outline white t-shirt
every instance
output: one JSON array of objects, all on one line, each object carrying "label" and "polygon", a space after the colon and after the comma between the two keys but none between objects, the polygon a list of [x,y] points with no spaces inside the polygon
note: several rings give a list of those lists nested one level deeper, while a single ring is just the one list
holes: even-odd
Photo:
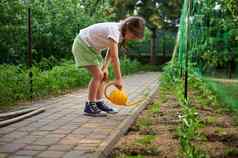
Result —
[{"label": "white t-shirt", "polygon": [[108,38],[110,38],[116,42],[117,43],[121,42],[122,38],[120,30],[119,31],[121,23],[111,22],[106,22],[104,23],[98,23],[90,26],[81,30],[80,31],[79,35],[80,39],[84,41],[88,46],[96,48],[98,50],[105,49],[103,48],[108,48],[112,45],[112,41]]}]

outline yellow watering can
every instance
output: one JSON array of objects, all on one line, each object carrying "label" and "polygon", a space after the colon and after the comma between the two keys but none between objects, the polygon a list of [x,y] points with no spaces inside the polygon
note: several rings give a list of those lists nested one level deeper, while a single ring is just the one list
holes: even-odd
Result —
[{"label": "yellow watering can", "polygon": [[114,82],[110,82],[105,86],[104,93],[105,97],[112,103],[118,105],[126,106],[130,106],[140,103],[138,102],[142,102],[145,98],[143,98],[139,100],[133,102],[129,102],[128,99],[128,97],[126,93],[123,89],[119,89],[115,87],[117,89],[114,89],[111,91],[109,95],[108,96],[108,91],[109,87],[114,86],[115,86],[115,83]]}]

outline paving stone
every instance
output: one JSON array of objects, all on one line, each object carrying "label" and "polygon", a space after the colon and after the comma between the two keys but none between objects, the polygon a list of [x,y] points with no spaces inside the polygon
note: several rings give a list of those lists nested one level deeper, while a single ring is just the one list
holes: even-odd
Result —
[{"label": "paving stone", "polygon": [[12,132],[4,136],[4,137],[17,139],[18,138],[24,137],[25,136],[29,134],[27,132],[23,132],[15,131],[13,132]]},{"label": "paving stone", "polygon": [[87,143],[89,144],[80,144],[75,147],[74,150],[85,151],[94,151],[101,145],[99,144],[91,144]]},{"label": "paving stone", "polygon": [[41,131],[50,131],[48,132],[52,131],[57,130],[55,129],[59,128],[59,126],[51,125],[47,125],[39,129]]},{"label": "paving stone", "polygon": [[78,129],[81,125],[82,124],[78,124],[68,123],[63,126],[57,129],[73,130]]},{"label": "paving stone", "polygon": [[25,128],[21,128],[17,131],[24,132],[32,132],[36,130],[36,128],[34,127],[23,127]]},{"label": "paving stone", "polygon": [[[25,156],[27,155],[21,156],[17,155],[13,155],[8,157],[9,158],[34,158],[31,156]],[[0,156],[0,158],[1,158],[1,157]]]},{"label": "paving stone", "polygon": [[[63,158],[86,158],[86,157],[89,153],[86,152],[88,151],[77,151],[73,150],[73,151],[66,153]],[[90,158],[89,156],[88,158]],[[91,158],[93,158],[92,156]]]},{"label": "paving stone", "polygon": [[96,129],[94,128],[80,128],[78,129],[73,131],[72,134],[83,135],[85,136],[90,134],[91,133]]},{"label": "paving stone", "polygon": [[102,143],[102,140],[104,139],[96,139],[88,137],[86,137],[86,138],[81,140],[79,143],[82,144],[98,144]]},{"label": "paving stone", "polygon": [[26,137],[20,138],[14,141],[13,143],[19,143],[30,144],[37,140],[40,136],[30,136]]},{"label": "paving stone", "polygon": [[3,136],[4,137],[0,137],[0,142],[5,143],[9,143],[13,142],[16,138],[11,137],[7,137]]},{"label": "paving stone", "polygon": [[37,156],[37,157],[42,158],[59,158],[64,157],[62,156],[66,153],[65,152],[57,151],[45,151],[43,152],[38,155]]},{"label": "paving stone", "polygon": [[88,129],[92,128],[96,128],[101,125],[97,123],[87,123],[83,125],[82,124],[81,128],[90,128]]},{"label": "paving stone", "polygon": [[43,138],[62,138],[66,136],[65,134],[59,134],[53,133],[49,133],[48,135]]},{"label": "paving stone", "polygon": [[32,156],[36,155],[42,151],[25,150],[21,150],[15,153],[17,154],[14,155],[21,156]]},{"label": "paving stone", "polygon": [[31,144],[38,145],[51,145],[55,144],[59,141],[60,141],[61,138],[55,137],[56,138],[50,137],[52,138],[46,137],[42,137],[44,138],[40,138],[38,139],[34,142]]},{"label": "paving stone", "polygon": [[47,150],[56,151],[71,151],[69,150],[74,149],[72,148],[76,145],[72,145],[68,144],[67,145],[61,144],[55,144],[57,145],[53,145]]},{"label": "paving stone", "polygon": [[8,144],[5,142],[0,142],[0,146],[3,145]]},{"label": "paving stone", "polygon": [[73,120],[72,119],[72,123],[78,123],[82,125],[83,124],[87,123],[88,121],[88,119],[84,118],[84,119],[79,116],[77,116],[79,117]]},{"label": "paving stone", "polygon": [[93,133],[87,137],[91,138],[89,139],[102,139],[102,140],[107,138],[109,134],[104,134],[106,133],[100,134],[96,132],[94,133]]},{"label": "paving stone", "polygon": [[[97,118],[87,116],[83,114],[84,104],[87,97],[88,90],[85,88],[62,96],[34,103],[34,105],[40,105],[46,107],[46,111],[40,114],[17,123],[16,123],[0,129],[0,156],[9,158],[13,157],[18,158],[90,158],[98,158],[95,152],[99,149],[102,150],[102,146],[106,146],[106,142],[111,138],[112,134],[118,131],[122,122],[130,117],[132,117],[137,106],[128,108],[120,106],[114,106],[119,109],[119,113],[114,115],[108,115],[107,117]],[[139,96],[144,94],[145,90],[149,92],[157,87],[158,83],[158,73],[143,73],[127,76],[124,79],[125,84],[124,88],[129,96],[130,100],[134,100]]]},{"label": "paving stone", "polygon": [[4,134],[2,135],[7,134],[14,131],[15,130],[17,129],[12,127],[11,127],[7,126],[9,127],[5,127],[1,128],[0,133],[0,134]]},{"label": "paving stone", "polygon": [[19,122],[12,124],[9,126],[7,127],[15,128],[15,129],[23,127],[28,125],[32,123],[31,121],[29,122],[30,121],[25,119],[24,121]]},{"label": "paving stone", "polygon": [[0,153],[11,153],[15,152],[20,149],[24,147],[25,146],[27,145],[25,144],[8,144],[4,145],[0,145]]},{"label": "paving stone", "polygon": [[81,142],[84,137],[85,139],[85,136],[79,135],[69,135],[65,137],[59,142],[59,144],[70,145],[76,145],[80,142]]},{"label": "paving stone", "polygon": [[[34,122],[26,127],[30,128],[28,129],[33,128],[38,128],[42,127],[46,125],[46,123],[37,121]],[[22,129],[24,129],[23,127]]]},{"label": "paving stone", "polygon": [[38,145],[34,145],[30,144],[32,145],[28,145],[24,147],[24,150],[28,150],[37,151],[42,151],[46,150],[49,146]]},{"label": "paving stone", "polygon": [[71,133],[74,129],[67,129],[63,128],[59,128],[53,131],[52,132],[52,133],[59,134],[67,134]]},{"label": "paving stone", "polygon": [[7,158],[8,155],[3,153],[0,153],[0,158]]},{"label": "paving stone", "polygon": [[31,135],[36,136],[46,136],[50,133],[47,131],[34,131],[36,132],[32,132]]}]

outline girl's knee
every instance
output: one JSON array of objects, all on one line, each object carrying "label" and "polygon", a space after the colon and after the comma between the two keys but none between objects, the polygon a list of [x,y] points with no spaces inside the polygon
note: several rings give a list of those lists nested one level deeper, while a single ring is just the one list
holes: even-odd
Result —
[{"label": "girl's knee", "polygon": [[100,81],[103,79],[103,72],[99,71],[100,72],[95,73],[94,78],[95,80]]},{"label": "girl's knee", "polygon": [[101,81],[103,78],[103,73],[98,67],[94,66],[89,66],[87,67],[86,67],[91,74],[94,81],[95,80]]}]

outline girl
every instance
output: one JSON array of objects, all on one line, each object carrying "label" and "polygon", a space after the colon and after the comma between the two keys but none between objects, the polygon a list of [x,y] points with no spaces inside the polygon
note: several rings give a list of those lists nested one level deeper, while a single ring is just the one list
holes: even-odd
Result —
[{"label": "girl", "polygon": [[[118,110],[109,106],[102,100],[104,88],[104,81],[108,79],[108,66],[110,61],[115,75],[115,84],[117,88],[121,89],[123,85],[123,82],[120,68],[120,64],[118,54],[118,43],[125,43],[125,41],[130,40],[142,39],[144,35],[144,31],[145,21],[143,18],[136,16],[131,16],[120,22],[108,22],[95,24],[81,30],[80,31],[79,35],[75,38],[72,49],[75,61],[77,67],[83,67],[87,69],[92,76],[92,78],[88,86],[89,90],[88,96],[88,100],[85,105],[84,112],[89,115],[96,116],[100,116],[104,115],[99,112],[103,111],[114,114],[118,112]],[[107,52],[104,61],[100,54],[100,50],[107,48]]]}]

